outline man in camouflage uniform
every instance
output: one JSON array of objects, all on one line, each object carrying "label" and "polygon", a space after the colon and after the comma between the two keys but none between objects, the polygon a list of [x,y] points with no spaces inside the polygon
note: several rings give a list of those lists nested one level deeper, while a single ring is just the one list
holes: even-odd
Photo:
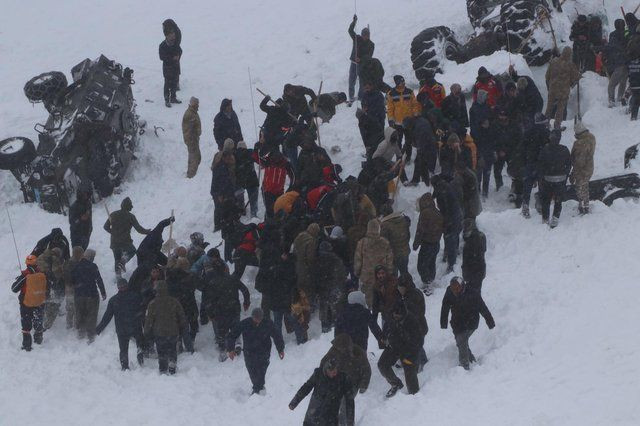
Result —
[{"label": "man in camouflage uniform", "polygon": [[596,142],[595,138],[584,125],[580,120],[574,126],[576,140],[571,150],[572,171],[570,175],[570,182],[574,185],[579,203],[579,210],[580,214],[584,214],[589,213],[589,180],[593,174],[594,168],[593,160]]},{"label": "man in camouflage uniform", "polygon": [[571,87],[577,83],[580,77],[578,69],[572,61],[572,49],[569,47],[565,47],[560,57],[553,59],[549,65],[545,77],[548,90],[548,101],[545,116],[551,118],[555,106],[554,128],[559,129],[561,125],[569,96]]},{"label": "man in camouflage uniform", "polygon": [[183,116],[182,127],[184,142],[188,150],[188,159],[187,178],[192,178],[196,175],[201,159],[201,155],[199,145],[199,140],[201,133],[201,121],[198,113],[199,103],[198,98],[192,97],[190,100],[189,105]]}]

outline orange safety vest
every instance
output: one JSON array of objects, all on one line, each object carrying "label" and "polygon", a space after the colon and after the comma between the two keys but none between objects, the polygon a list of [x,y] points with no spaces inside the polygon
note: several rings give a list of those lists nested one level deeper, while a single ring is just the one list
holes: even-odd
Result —
[{"label": "orange safety vest", "polygon": [[25,285],[23,304],[27,307],[38,307],[44,304],[46,298],[47,282],[45,274],[41,272],[38,272],[27,275]]}]

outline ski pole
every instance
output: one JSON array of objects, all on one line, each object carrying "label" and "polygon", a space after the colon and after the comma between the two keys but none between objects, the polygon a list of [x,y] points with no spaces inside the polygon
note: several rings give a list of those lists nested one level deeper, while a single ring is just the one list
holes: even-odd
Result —
[{"label": "ski pole", "polygon": [[18,268],[20,272],[21,270],[21,265],[19,253],[15,237],[14,229],[13,229],[11,217],[9,212],[8,207],[5,206],[5,208],[8,218],[11,231],[13,239],[15,249],[18,263]]},{"label": "ski pole", "polygon": [[[256,88],[257,91],[265,97],[268,97],[270,102],[275,106],[279,106],[278,105],[270,96],[266,94],[258,88]],[[289,117],[290,117],[295,121],[297,121],[298,118],[292,114],[290,113],[288,113]]]},{"label": "ski pole", "polygon": [[250,67],[248,67],[248,72],[250,89],[252,108],[254,125],[254,129],[256,138],[256,141],[258,138],[257,129],[257,125],[255,109],[254,97],[252,87],[252,80],[251,76]]}]

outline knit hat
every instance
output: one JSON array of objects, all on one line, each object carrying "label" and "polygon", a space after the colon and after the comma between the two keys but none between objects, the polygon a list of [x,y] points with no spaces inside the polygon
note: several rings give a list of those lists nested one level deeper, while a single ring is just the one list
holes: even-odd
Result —
[{"label": "knit hat", "polygon": [[383,265],[382,265],[378,264],[380,265],[376,265],[374,269],[374,273],[376,274],[380,271],[385,270],[383,271],[387,272],[387,268]]},{"label": "knit hat", "polygon": [[370,34],[370,32],[369,27],[364,27],[361,31],[361,35],[364,36],[369,36]]},{"label": "knit hat", "polygon": [[247,146],[245,142],[243,141],[239,141],[236,146],[236,148],[241,149],[239,148],[246,149],[247,149]]},{"label": "knit hat", "polygon": [[490,74],[487,69],[483,66],[481,66],[478,70],[478,77],[486,77],[490,76]]},{"label": "knit hat", "polygon": [[117,281],[117,286],[118,290],[123,290],[128,288],[128,284],[129,285],[127,280],[123,278],[119,278]]},{"label": "knit hat", "polygon": [[395,85],[397,86],[404,83],[405,81],[404,77],[400,75],[395,75],[393,78]]},{"label": "knit hat", "polygon": [[264,311],[260,308],[259,307],[253,309],[251,315],[252,319],[258,320],[261,321],[264,317]]},{"label": "knit hat", "polygon": [[212,248],[207,251],[207,256],[211,258],[220,258],[220,254],[219,250],[215,248]]},{"label": "knit hat", "polygon": [[589,131],[581,120],[577,120],[574,126],[574,131],[575,135],[579,135],[583,133]]},{"label": "knit hat", "polygon": [[528,81],[526,78],[522,77],[520,77],[517,81],[517,86],[518,90],[525,90],[528,85]]},{"label": "knit hat", "polygon": [[332,371],[337,369],[337,366],[338,364],[335,358],[330,358],[324,363],[323,368],[323,372],[326,373],[329,371]]},{"label": "knit hat", "polygon": [[331,244],[327,241],[322,241],[319,246],[317,250],[321,253],[327,253],[332,252],[332,248]]},{"label": "knit hat", "polygon": [[96,251],[92,249],[86,249],[84,253],[84,258],[90,261],[92,261],[95,259]]},{"label": "knit hat", "polygon": [[330,234],[330,238],[333,239],[338,239],[343,237],[344,236],[344,232],[342,228],[339,226],[335,226],[332,230]]},{"label": "knit hat", "polygon": [[366,308],[367,306],[366,301],[366,297],[364,293],[358,290],[359,291],[353,291],[348,294],[348,303],[351,304],[358,304]]},{"label": "knit hat", "polygon": [[232,152],[235,147],[235,143],[232,139],[228,138],[224,141],[223,149],[222,152],[225,153],[232,153]]},{"label": "knit hat", "polygon": [[195,97],[191,97],[189,103],[191,105],[199,105],[199,99]]}]

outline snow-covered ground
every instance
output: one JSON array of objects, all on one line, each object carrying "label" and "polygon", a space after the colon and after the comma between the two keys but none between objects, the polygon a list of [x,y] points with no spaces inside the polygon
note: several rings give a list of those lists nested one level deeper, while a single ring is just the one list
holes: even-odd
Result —
[{"label": "snow-covered ground", "polygon": [[[167,130],[157,138],[150,132],[142,138],[138,160],[120,194],[105,201],[114,209],[126,195],[133,199],[134,210],[143,225],[151,227],[175,208],[177,241],[185,241],[191,231],[202,231],[215,245],[219,236],[213,236],[209,165],[214,151],[212,120],[223,97],[233,98],[247,142],[255,139],[247,69],[251,67],[254,86],[277,96],[287,81],[315,88],[324,80],[324,91],[346,90],[350,41],[346,32],[354,7],[347,1],[304,2],[295,0],[227,2],[152,2],[59,2],[6,0],[0,18],[0,138],[21,135],[37,140],[33,124],[46,118],[44,107],[29,105],[21,90],[26,79],[47,70],[69,71],[77,62],[103,54],[135,69],[135,91],[140,117]],[[482,323],[471,342],[480,363],[469,373],[457,367],[457,353],[451,331],[438,329],[439,308],[447,277],[426,304],[430,329],[425,345],[430,362],[420,376],[421,392],[413,397],[403,393],[385,402],[387,385],[375,368],[368,392],[357,397],[357,422],[362,425],[461,424],[583,425],[640,424],[640,379],[638,334],[640,269],[637,265],[639,207],[636,202],[619,200],[610,208],[595,202],[592,216],[578,217],[574,202],[567,202],[558,228],[550,232],[535,212],[528,222],[507,205],[505,190],[492,193],[478,224],[488,237],[488,275],[482,292],[498,324],[491,332]],[[8,288],[18,268],[5,211],[0,218],[0,278],[6,285],[0,303],[0,425],[35,424],[207,424],[288,425],[301,424],[307,402],[291,413],[286,405],[329,347],[331,337],[321,336],[315,323],[311,342],[298,348],[288,335],[285,360],[273,359],[267,375],[267,396],[249,398],[250,383],[242,361],[218,363],[209,326],[196,337],[196,354],[180,356],[178,376],[158,376],[155,362],[120,373],[114,328],[110,327],[89,347],[64,330],[63,318],[45,336],[45,343],[30,353],[21,352],[18,303]],[[366,0],[358,3],[359,27],[368,23],[388,80],[399,72],[416,85],[408,56],[412,37],[428,25],[447,24],[460,34],[471,33],[463,0],[414,0],[398,1]],[[168,109],[163,106],[161,69],[156,50],[162,38],[161,22],[171,16],[183,30],[182,99],[199,96],[203,123],[203,162],[196,179],[186,180],[186,151],[179,126],[185,105]],[[621,172],[623,149],[635,142],[636,129],[620,109],[605,108],[605,79],[589,74],[583,84],[584,121],[597,137],[596,177]],[[22,204],[17,183],[8,172],[0,172],[0,198],[11,213],[21,260],[53,226],[67,228],[66,217],[45,213],[36,206]],[[362,148],[353,109],[342,107],[330,124],[321,126],[323,144],[343,148],[333,160],[343,165],[346,174],[358,172]],[[116,293],[107,234],[101,229],[106,217],[103,204],[95,205],[92,243],[110,295]],[[477,67],[447,66],[442,82],[473,81]],[[424,189],[402,189],[397,205],[415,220],[414,200]],[[592,11],[600,0],[568,1],[565,8]],[[617,17],[620,2],[628,11],[636,6],[629,0],[606,4],[610,22]],[[504,66],[504,53],[485,59],[492,72]],[[251,288],[255,270],[249,268],[244,277]],[[571,125],[562,142],[571,146]],[[531,73],[542,84],[543,69]]]}]

